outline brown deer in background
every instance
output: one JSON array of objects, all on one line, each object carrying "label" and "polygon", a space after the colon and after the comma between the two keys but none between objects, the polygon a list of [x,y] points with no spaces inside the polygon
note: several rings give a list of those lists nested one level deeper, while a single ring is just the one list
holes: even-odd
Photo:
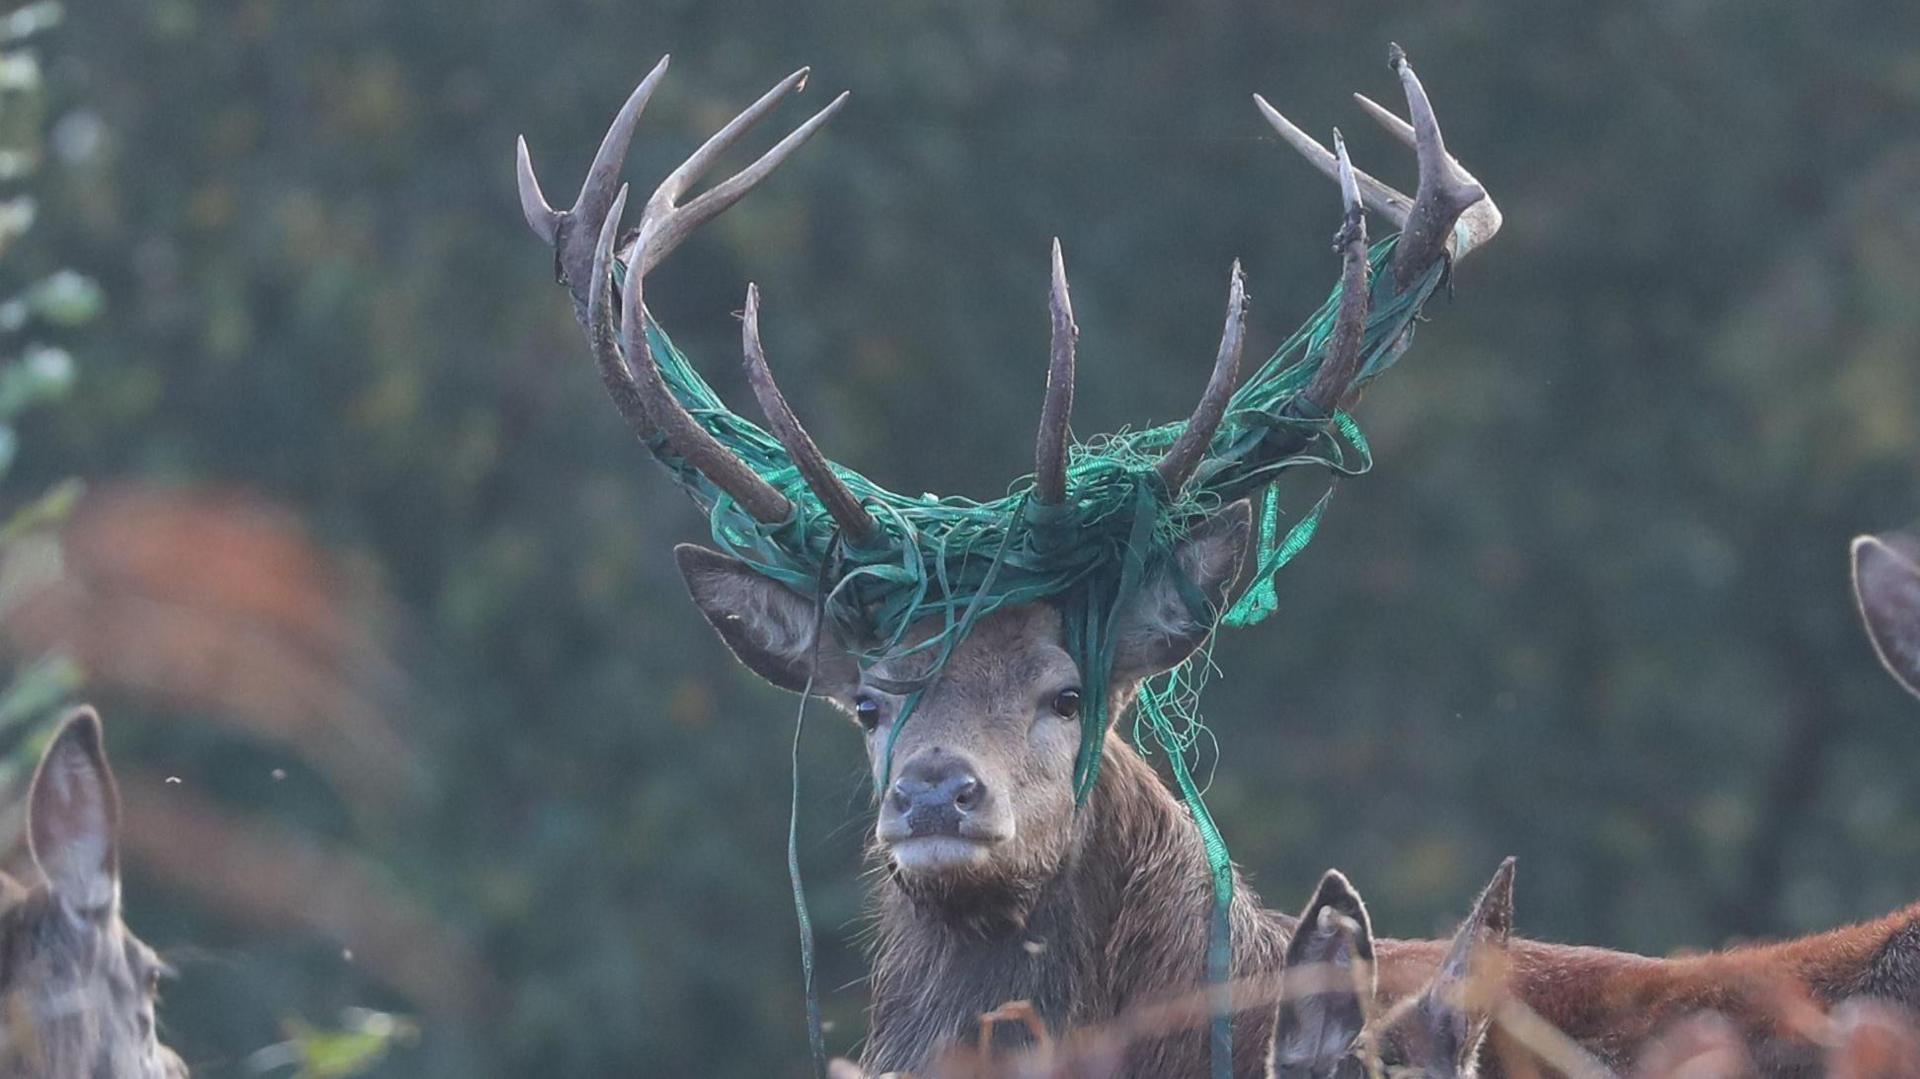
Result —
[{"label": "brown deer in background", "polygon": [[[676,556],[695,603],[740,662],[776,686],[829,699],[858,724],[881,795],[875,806],[871,1023],[861,1066],[873,1073],[929,1068],[1005,1001],[1028,1000],[1047,1032],[1109,1025],[1129,1009],[1201,987],[1212,896],[1205,853],[1188,812],[1139,752],[1108,726],[1091,795],[1076,807],[1074,781],[1086,676],[1070,655],[1060,609],[1050,601],[1004,606],[977,622],[928,683],[924,653],[863,664],[876,642],[846,636],[809,597],[718,551],[683,544]],[[641,112],[665,71],[665,60],[636,89],[611,126],[571,209],[553,210],[541,192],[523,139],[517,156],[522,212],[552,252],[614,403],[643,442],[772,528],[797,511],[795,504],[716,440],[667,385],[647,342],[641,283],[688,235],[758,185],[844,103],[843,94],[744,171],[683,202],[693,184],[806,78],[793,74],[708,140],[648,198],[637,229],[622,233],[619,170]],[[1823,1004],[1863,994],[1909,1006],[1920,1001],[1920,907],[1868,925],[1780,945],[1669,960],[1513,939],[1507,947],[1511,994],[1616,1069],[1674,1020],[1713,1007],[1740,1023],[1768,1068],[1787,1073],[1818,1065],[1807,1046],[1781,1047],[1754,998],[1757,980],[1791,975]],[[1412,199],[1357,173],[1260,101],[1269,123],[1322,170],[1341,179],[1353,226],[1361,202],[1403,230],[1392,273],[1406,281],[1489,240],[1501,219],[1483,190],[1447,152],[1430,103],[1411,67],[1394,56],[1413,124],[1364,102],[1419,158],[1419,188]],[[1107,715],[1122,715],[1146,678],[1180,664],[1206,642],[1218,613],[1232,594],[1248,547],[1250,508],[1237,501],[1193,528],[1114,617],[1117,629]],[[749,288],[743,334],[749,379],[781,447],[850,543],[874,534],[872,516],[798,423],[770,375],[759,339],[757,294]],[[1062,498],[1075,331],[1057,247],[1053,269],[1053,354],[1036,453],[1035,502]],[[1237,276],[1214,377],[1181,438],[1155,467],[1174,490],[1193,475],[1232,391],[1238,363],[1241,299]],[[1270,979],[1281,970],[1298,921],[1263,907],[1252,889],[1237,880],[1230,912],[1234,979]],[[1382,1005],[1418,995],[1449,962],[1450,941],[1374,941]],[[1192,1028],[1131,1043],[1114,1074],[1143,1077],[1204,1075],[1209,1053],[1206,1031]],[[1245,1007],[1235,1016],[1234,1074],[1249,1079],[1265,1075],[1277,1011],[1269,1004]],[[1342,230],[1350,275],[1365,233]],[[892,730],[910,693],[918,691],[911,723]],[[628,270],[616,296],[612,271],[616,255]],[[1342,397],[1313,397],[1323,417]]]},{"label": "brown deer in background", "polygon": [[98,716],[84,707],[67,718],[45,752],[31,783],[27,827],[32,858],[44,879],[27,888],[0,874],[0,1077],[7,1079],[174,1079],[188,1074],[182,1059],[158,1040],[154,1015],[159,983],[169,970],[152,949],[134,936],[121,919],[118,844],[120,806]]}]

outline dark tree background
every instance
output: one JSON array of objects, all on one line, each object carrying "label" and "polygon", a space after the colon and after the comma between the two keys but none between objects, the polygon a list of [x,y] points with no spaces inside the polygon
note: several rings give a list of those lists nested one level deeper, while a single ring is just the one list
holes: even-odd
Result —
[{"label": "dark tree background", "polygon": [[[801,1075],[805,1039],[784,854],[791,702],[734,667],[685,601],[668,550],[704,528],[605,402],[545,253],[518,219],[512,137],[527,132],[550,188],[571,189],[622,96],[664,51],[675,59],[628,166],[643,191],[767,84],[804,63],[815,76],[788,124],[844,86],[855,96],[822,139],[659,271],[650,304],[716,384],[747,412],[733,311],[758,280],[774,362],[829,452],[894,487],[991,496],[1026,469],[1044,372],[1046,244],[1064,240],[1082,332],[1081,434],[1183,415],[1206,377],[1229,260],[1247,261],[1256,347],[1270,349],[1322,299],[1336,276],[1334,190],[1267,134],[1248,97],[1257,90],[1318,132],[1341,123],[1361,164],[1410,185],[1411,161],[1347,102],[1351,89],[1392,100],[1386,43],[1407,45],[1455,149],[1499,197],[1507,228],[1432,307],[1413,353],[1363,404],[1378,470],[1343,486],[1315,545],[1283,576],[1281,616],[1221,640],[1206,713],[1225,753],[1209,798],[1236,856],[1274,905],[1294,907],[1324,866],[1346,869],[1392,934],[1444,929],[1503,854],[1520,856],[1522,927],[1532,935],[1657,952],[1807,930],[1878,913],[1920,895],[1920,709],[1879,672],[1849,610],[1846,540],[1920,515],[1920,7],[1909,3],[1046,3],[82,0],[45,47],[53,147],[35,242],[101,282],[105,313],[67,342],[80,361],[72,399],[26,425],[21,472],[276,503],[339,564],[383,663],[402,673],[376,697],[410,759],[378,797],[206,706],[95,681],[122,760],[260,830],[322,844],[470,960],[471,971],[385,955],[420,938],[326,932],[363,914],[232,895],[218,865],[131,858],[130,920],[184,968],[163,1009],[171,1040],[207,1075],[235,1075],[294,1018],[333,1026],[346,1005],[412,1015],[422,1030],[378,1075]],[[804,743],[801,824],[834,1048],[851,1049],[862,1028],[859,853],[866,800],[857,739],[822,711]]]}]

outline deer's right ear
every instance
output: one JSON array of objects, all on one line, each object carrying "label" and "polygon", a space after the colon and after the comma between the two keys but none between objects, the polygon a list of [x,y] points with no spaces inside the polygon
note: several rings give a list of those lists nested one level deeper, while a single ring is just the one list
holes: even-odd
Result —
[{"label": "deer's right ear", "polygon": [[[675,548],[675,557],[696,606],[739,661],[749,669],[777,687],[794,692],[805,692],[812,673],[812,690],[818,696],[844,698],[857,690],[858,668],[850,655],[831,637],[815,646],[817,616],[814,602],[756,571],[741,561],[697,545],[683,543]],[[820,670],[813,671],[817,651]]]},{"label": "deer's right ear", "polygon": [[70,715],[46,750],[32,780],[28,806],[29,851],[60,902],[74,910],[92,914],[112,911],[119,899],[118,836],[120,808],[116,785],[106,758],[100,719],[91,708],[82,707]]},{"label": "deer's right ear", "polygon": [[[1166,671],[1184,661],[1205,642],[1228,605],[1232,589],[1242,572],[1251,534],[1252,504],[1242,499],[1223,508],[1193,528],[1174,551],[1173,566],[1162,566],[1143,582],[1140,593],[1127,607],[1116,612],[1117,641],[1112,666],[1116,681],[1136,680]],[[1202,598],[1211,615],[1203,619],[1196,614],[1189,597]]]},{"label": "deer's right ear", "polygon": [[1276,1078],[1323,1073],[1350,1051],[1365,1025],[1374,990],[1373,947],[1369,918],[1360,896],[1340,872],[1329,869],[1300,917],[1286,952],[1280,1003],[1271,1051],[1270,1071]]},{"label": "deer's right ear", "polygon": [[1892,533],[1885,536],[1862,535],[1853,541],[1852,550],[1854,587],[1858,606],[1873,646],[1885,666],[1908,691],[1920,697],[1920,536],[1910,533]]}]

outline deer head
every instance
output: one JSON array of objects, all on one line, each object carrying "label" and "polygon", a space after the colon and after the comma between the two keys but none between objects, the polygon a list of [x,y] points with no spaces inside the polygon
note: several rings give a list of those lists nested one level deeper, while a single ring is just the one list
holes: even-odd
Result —
[{"label": "deer head", "polygon": [[[1405,347],[1417,309],[1448,265],[1492,236],[1500,217],[1475,180],[1447,153],[1425,91],[1397,47],[1390,58],[1409,105],[1411,125],[1363,99],[1372,114],[1418,152],[1420,185],[1411,199],[1353,168],[1337,135],[1330,153],[1259,100],[1270,122],[1339,184],[1345,217],[1335,243],[1343,258],[1342,286],[1323,334],[1301,334],[1297,361],[1274,360],[1242,380],[1245,292],[1238,264],[1231,270],[1225,324],[1206,389],[1187,422],[1115,437],[1099,455],[1070,447],[1076,330],[1058,241],[1051,262],[1051,352],[1031,484],[994,504],[896,494],[827,459],[801,425],[773,378],[759,332],[759,290],[749,285],[742,317],[746,376],[768,423],[765,431],[727,410],[660,331],[643,303],[643,280],[692,232],[757,186],[845,104],[843,93],[740,173],[689,199],[689,190],[722,154],[806,82],[805,69],[783,80],[700,147],[648,196],[635,228],[622,232],[627,193],[617,175],[641,113],[668,67],[664,58],[638,86],[613,122],[571,208],[556,211],[543,195],[523,139],[517,160],[522,208],[531,229],[550,246],[611,398],[634,431],[708,512],[724,552],[683,545],[677,559],[697,606],[743,664],[777,686],[829,699],[860,725],[879,795],[875,835],[900,883],[921,898],[1028,894],[1058,869],[1072,847],[1076,801],[1097,764],[1106,723],[1126,706],[1143,679],[1183,663],[1202,645],[1231,596],[1251,533],[1249,503],[1287,466],[1337,460],[1334,413]],[[1362,209],[1371,209],[1401,228],[1390,274],[1374,274]],[[1369,321],[1369,311],[1384,300],[1396,314]]]},{"label": "deer head", "polygon": [[1273,1079],[1355,1079],[1375,1073],[1369,1065],[1376,1060],[1386,1074],[1446,1079],[1476,1075],[1479,1051],[1491,1021],[1503,973],[1501,962],[1512,931],[1513,858],[1504,861],[1458,930],[1441,965],[1420,993],[1382,1012],[1374,1005],[1373,940],[1365,906],[1344,876],[1330,869],[1302,914],[1287,953],[1270,1061]]},{"label": "deer head", "polygon": [[27,888],[0,874],[0,1076],[16,1079],[170,1079],[188,1074],[180,1058],[158,1041],[155,1025],[156,989],[169,970],[152,949],[133,936],[121,919],[118,859],[119,799],[106,756],[100,720],[91,709],[82,708],[67,718],[43,756],[31,784],[27,816],[31,856],[43,879]]},{"label": "deer head", "polygon": [[1882,536],[1862,535],[1852,543],[1853,582],[1856,601],[1872,645],[1886,669],[1910,692],[1920,697],[1920,536],[1910,532]]}]

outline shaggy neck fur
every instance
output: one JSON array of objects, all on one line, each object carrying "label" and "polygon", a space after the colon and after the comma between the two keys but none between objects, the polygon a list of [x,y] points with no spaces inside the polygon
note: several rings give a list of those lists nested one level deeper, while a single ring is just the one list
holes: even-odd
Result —
[{"label": "shaggy neck fur", "polygon": [[[1203,849],[1187,812],[1133,748],[1109,732],[1098,784],[1079,813],[1070,854],[1050,875],[1016,885],[910,890],[884,869],[877,878],[878,931],[875,942],[871,1028],[864,1064],[872,1073],[924,1069],[944,1047],[976,1036],[979,1016],[1011,1000],[1030,1000],[1055,1032],[1107,1023],[1131,1007],[1202,986],[1211,891]],[[1258,899],[1237,879],[1232,917],[1235,977],[1279,971],[1293,919],[1259,909]],[[1204,1029],[1135,1046],[1128,1060],[1129,1075],[1204,1075],[1208,1050]],[[1235,1033],[1235,1074],[1249,1079],[1262,1075],[1273,1013],[1259,1008],[1239,1014]],[[1025,1036],[1003,1024],[996,1035],[1015,1045]]]}]

